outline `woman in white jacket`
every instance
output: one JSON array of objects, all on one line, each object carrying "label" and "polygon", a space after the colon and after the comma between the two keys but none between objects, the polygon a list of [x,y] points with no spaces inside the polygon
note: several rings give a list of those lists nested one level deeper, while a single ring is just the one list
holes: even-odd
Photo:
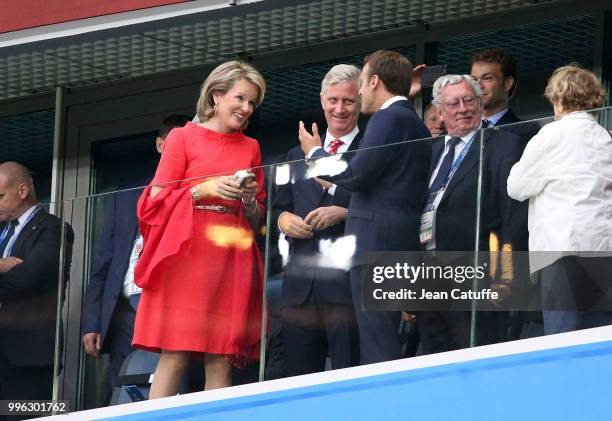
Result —
[{"label": "woman in white jacket", "polygon": [[585,111],[601,107],[605,97],[605,92],[596,76],[590,71],[573,66],[565,66],[556,70],[548,81],[545,94],[553,106],[556,120],[545,126],[530,140],[519,162],[514,165],[507,182],[509,196],[520,201],[529,199],[529,244],[531,273],[541,271],[542,305],[544,316],[544,331],[548,334],[612,324],[612,191],[612,138],[607,130],[598,124],[592,114]]}]

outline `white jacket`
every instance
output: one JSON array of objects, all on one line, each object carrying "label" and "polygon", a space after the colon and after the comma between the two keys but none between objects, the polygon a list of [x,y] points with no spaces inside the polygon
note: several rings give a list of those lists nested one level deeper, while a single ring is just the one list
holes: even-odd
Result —
[{"label": "white jacket", "polygon": [[564,255],[612,255],[612,138],[607,130],[598,124],[592,116],[585,112],[574,112],[546,125],[530,140],[520,160],[512,167],[507,183],[509,196],[520,201],[529,199],[529,214],[528,220],[530,252],[556,252],[554,253],[530,253],[531,273],[539,270]]}]

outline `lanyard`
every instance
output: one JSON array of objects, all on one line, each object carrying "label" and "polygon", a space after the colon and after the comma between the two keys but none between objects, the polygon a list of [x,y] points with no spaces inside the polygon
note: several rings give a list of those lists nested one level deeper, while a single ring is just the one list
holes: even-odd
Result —
[{"label": "lanyard", "polygon": [[448,182],[452,177],[458,168],[468,151],[470,147],[477,135],[478,135],[479,131],[477,130],[462,150],[460,154],[454,162],[451,167],[451,169],[447,177],[439,190],[444,190]]}]

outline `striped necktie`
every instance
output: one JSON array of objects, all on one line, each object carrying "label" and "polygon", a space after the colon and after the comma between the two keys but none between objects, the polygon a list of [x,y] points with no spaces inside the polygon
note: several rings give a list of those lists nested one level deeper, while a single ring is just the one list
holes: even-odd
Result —
[{"label": "striped necktie", "polygon": [[6,231],[5,235],[0,244],[0,257],[2,257],[6,248],[14,234],[16,226],[20,223],[19,222],[16,218],[16,220],[10,221],[8,224],[8,228]]}]

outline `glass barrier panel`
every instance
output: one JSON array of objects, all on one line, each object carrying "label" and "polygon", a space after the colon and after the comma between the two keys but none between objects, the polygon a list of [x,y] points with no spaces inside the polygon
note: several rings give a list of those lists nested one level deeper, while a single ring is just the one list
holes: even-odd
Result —
[{"label": "glass barrier panel", "polygon": [[[456,310],[451,300],[437,296],[441,279],[425,274],[427,266],[438,266],[444,262],[444,252],[474,250],[476,188],[479,138],[475,140],[469,154],[472,189],[459,190],[471,207],[471,218],[460,223],[467,234],[463,244],[453,246],[458,229],[449,204],[437,194],[444,186],[452,165],[443,161],[444,139],[440,137],[413,140],[355,151],[360,135],[348,151],[332,154],[322,150],[315,152],[316,159],[305,160],[299,145],[288,153],[286,163],[275,165],[272,188],[270,192],[271,209],[269,254],[277,264],[270,265],[267,280],[269,318],[265,380],[397,359],[469,346],[470,330],[470,303]],[[449,320],[457,321],[452,330],[440,335],[439,326]],[[437,207],[438,214],[434,222],[430,207]]]},{"label": "glass barrier panel", "polygon": [[527,301],[520,309],[515,306],[519,301],[534,299],[536,291],[532,288],[525,260],[528,247],[527,214],[527,204],[512,199],[508,196],[507,181],[512,167],[519,160],[526,145],[551,118],[497,126],[490,125],[479,132],[482,148],[481,169],[479,187],[477,224],[478,228],[475,239],[476,249],[474,264],[483,276],[474,278],[471,285],[475,298],[472,304],[472,346],[484,345],[538,335],[538,325],[539,315],[535,312],[530,312]]},{"label": "glass barrier panel", "polygon": [[[73,227],[75,234],[72,263],[64,307],[64,334],[61,352],[62,372],[58,379],[60,396],[74,400],[76,410],[129,402],[148,397],[151,376],[155,371],[162,350],[169,350],[167,362],[177,355],[179,363],[186,365],[185,374],[180,380],[178,391],[182,393],[203,390],[205,382],[204,364],[213,372],[208,376],[213,387],[223,381],[228,385],[258,381],[264,272],[265,214],[264,170],[261,167],[208,175],[141,188],[134,188],[64,201],[64,220]],[[136,209],[140,209],[140,226]]]},{"label": "glass barrier panel", "polygon": [[[56,396],[71,401],[73,411],[146,398],[159,354],[125,347],[134,360],[112,350],[113,340],[131,343],[129,326],[136,324],[136,344],[148,350],[190,351],[190,362],[178,389],[183,393],[203,389],[205,382],[203,353],[230,356],[222,358],[233,367],[225,384],[239,384],[440,352],[543,334],[538,332],[539,286],[529,275],[535,249],[529,254],[527,203],[508,199],[506,178],[527,144],[507,127],[480,130],[448,159],[450,138],[430,138],[406,141],[380,147],[343,151],[330,156],[322,149],[307,161],[299,147],[292,149],[283,163],[253,168],[239,168],[164,184],[157,189],[131,189],[63,201],[61,214],[74,233],[73,243],[65,231],[61,256],[69,267],[60,279],[65,289],[58,330]],[[519,133],[536,132],[553,119],[523,122],[515,126]],[[229,179],[257,179],[257,189],[237,188]],[[146,241],[139,243],[136,210],[141,195],[141,224]],[[144,289],[134,311],[132,279]],[[610,129],[610,109],[602,110],[595,118]],[[209,378],[219,379],[219,372],[213,372]],[[477,293],[488,288],[490,296]]]},{"label": "glass barrier panel", "polygon": [[548,118],[489,128],[482,131],[483,150],[479,226],[479,251],[476,262],[488,276],[477,284],[475,279],[473,290],[490,290],[492,297],[474,302],[473,325],[476,345],[515,340],[609,324],[612,320],[612,291],[608,280],[612,265],[612,246],[607,215],[612,207],[610,192],[612,180],[612,144],[608,126],[610,108],[591,112],[573,112],[558,118]]}]

